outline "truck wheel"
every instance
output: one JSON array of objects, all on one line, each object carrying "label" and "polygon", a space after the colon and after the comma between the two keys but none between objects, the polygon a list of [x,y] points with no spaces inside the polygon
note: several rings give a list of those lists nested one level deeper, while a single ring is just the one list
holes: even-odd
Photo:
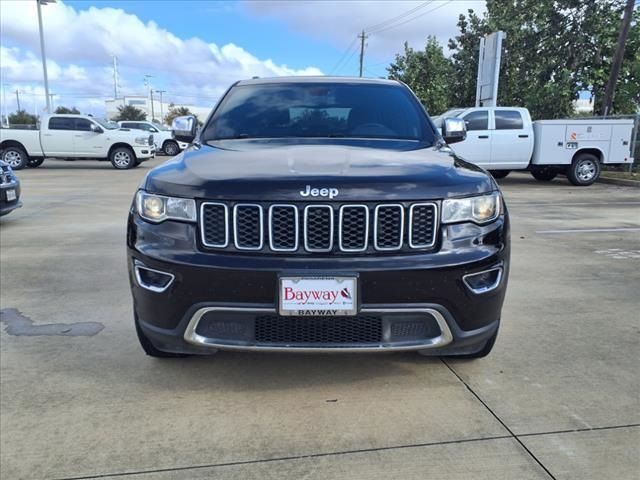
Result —
[{"label": "truck wheel", "polygon": [[531,175],[537,180],[542,181],[551,181],[557,176],[558,172],[550,168],[538,168],[540,169],[535,169],[531,171]]},{"label": "truck wheel", "polygon": [[141,346],[145,353],[149,356],[156,358],[180,358],[187,357],[190,355],[184,354],[178,354],[169,352],[165,352],[158,349],[154,346],[150,340],[144,333],[139,325],[138,321],[136,316],[135,321],[135,326],[138,339]]},{"label": "truck wheel", "polygon": [[500,179],[504,178],[508,176],[510,172],[510,170],[490,170],[491,175],[496,179]]},{"label": "truck wheel", "polygon": [[567,177],[572,184],[576,186],[588,186],[592,184],[596,181],[600,174],[601,167],[598,159],[595,155],[587,153],[583,153],[576,156],[573,161],[567,172]]},{"label": "truck wheel", "polygon": [[169,140],[164,143],[163,148],[163,153],[168,156],[174,156],[178,154],[180,150],[180,149],[177,143]]},{"label": "truck wheel", "polygon": [[113,150],[110,155],[110,160],[115,169],[128,169],[132,168],[136,166],[136,159],[134,153],[130,148],[126,147],[118,147]]},{"label": "truck wheel", "polygon": [[27,166],[31,168],[36,168],[40,166],[45,161],[44,157],[39,157],[37,158],[29,158],[27,162]]},{"label": "truck wheel", "polygon": [[29,158],[26,152],[20,147],[10,146],[3,149],[1,159],[15,170],[20,170],[24,168],[28,165]]}]

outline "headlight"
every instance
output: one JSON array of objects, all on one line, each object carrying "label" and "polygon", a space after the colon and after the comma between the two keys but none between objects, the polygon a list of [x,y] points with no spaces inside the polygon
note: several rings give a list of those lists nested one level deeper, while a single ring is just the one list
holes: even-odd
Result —
[{"label": "headlight", "polygon": [[152,194],[142,191],[138,191],[136,198],[136,208],[139,215],[150,222],[159,223],[165,220],[176,220],[194,222],[196,221],[196,207],[194,199],[179,198],[163,196]]},{"label": "headlight", "polygon": [[494,220],[500,215],[501,209],[501,196],[499,192],[494,192],[489,194],[464,198],[444,200],[442,204],[442,223],[472,222],[482,224],[490,222]]},{"label": "headlight", "polygon": [[135,143],[142,145],[148,145],[148,141],[149,137],[136,137],[135,139]]}]

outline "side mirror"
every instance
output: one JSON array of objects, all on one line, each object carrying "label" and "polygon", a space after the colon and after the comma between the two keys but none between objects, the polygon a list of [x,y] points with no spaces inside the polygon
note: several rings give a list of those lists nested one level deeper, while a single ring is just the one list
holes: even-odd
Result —
[{"label": "side mirror", "polygon": [[449,144],[456,143],[465,140],[467,132],[465,122],[462,118],[446,118],[443,123],[442,131],[442,135],[446,143]]},{"label": "side mirror", "polygon": [[159,131],[155,128],[152,127],[148,130],[153,133],[157,133]]},{"label": "side mirror", "polygon": [[191,143],[195,139],[197,132],[198,125],[195,116],[181,116],[175,118],[172,123],[172,128],[176,140],[187,143]]},{"label": "side mirror", "polygon": [[103,129],[97,125],[93,123],[91,123],[90,128],[92,132],[97,133],[103,133]]}]

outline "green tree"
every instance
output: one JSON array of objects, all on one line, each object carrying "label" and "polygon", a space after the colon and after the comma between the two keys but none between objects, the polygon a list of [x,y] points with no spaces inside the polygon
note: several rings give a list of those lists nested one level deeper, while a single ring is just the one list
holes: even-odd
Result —
[{"label": "green tree", "polygon": [[451,61],[444,56],[443,49],[435,37],[428,36],[424,50],[416,51],[405,42],[403,54],[396,54],[395,61],[387,68],[389,78],[399,80],[407,84],[416,94],[421,101],[428,109],[431,114],[441,114],[449,107],[451,99],[450,82],[453,71]]},{"label": "green tree", "polygon": [[113,119],[115,121],[123,121],[127,120],[134,121],[143,121],[147,119],[147,114],[143,111],[131,105],[125,105],[117,107],[118,112]]},{"label": "green tree", "polygon": [[80,112],[75,106],[70,109],[64,106],[59,106],[55,109],[54,113],[57,114],[80,114]]},{"label": "green tree", "polygon": [[190,111],[189,108],[182,106],[175,106],[172,102],[169,106],[168,112],[165,116],[165,121],[167,125],[171,125],[173,121],[176,117],[183,116],[191,115],[195,117],[198,123],[198,124],[202,125],[202,123],[195,114]]},{"label": "green tree", "polygon": [[9,125],[36,125],[37,123],[38,117],[34,115],[28,113],[24,110],[19,110],[15,112],[8,115]]},{"label": "green tree", "polygon": [[[485,16],[479,16],[472,10],[459,17],[458,26],[460,34],[449,41],[451,67],[439,62],[430,64],[431,68],[439,68],[446,74],[441,76],[434,72],[430,78],[419,74],[409,75],[408,84],[417,91],[422,90],[428,105],[440,105],[442,96],[435,91],[431,84],[433,77],[444,78],[449,91],[447,107],[467,107],[475,104],[479,39],[488,33],[500,30],[506,32],[503,48],[498,94],[498,104],[528,107],[534,118],[558,118],[574,115],[573,102],[583,90],[590,91],[595,101],[595,111],[599,111],[611,65],[625,0],[603,0],[591,1],[569,0],[487,0]],[[616,88],[613,106],[613,113],[633,113],[640,108],[640,13],[640,9],[636,9],[626,46],[624,59]],[[397,60],[407,58],[407,45],[404,54],[397,57],[396,62],[389,67],[390,76],[398,79],[398,71],[412,71]]]}]

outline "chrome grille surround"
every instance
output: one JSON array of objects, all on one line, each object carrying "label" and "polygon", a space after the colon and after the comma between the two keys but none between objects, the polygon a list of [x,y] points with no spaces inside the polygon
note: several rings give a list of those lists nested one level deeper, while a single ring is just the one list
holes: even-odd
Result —
[{"label": "chrome grille surround", "polygon": [[[339,210],[338,242],[340,251],[347,252],[362,252],[367,250],[369,238],[369,208],[365,205],[351,204],[349,205],[342,205]],[[357,210],[355,209],[364,210],[365,214],[365,227],[363,233],[364,233],[363,246],[359,248],[357,247],[348,247],[344,245],[346,243],[344,238],[345,234],[344,221],[345,211],[348,210]]]},{"label": "chrome grille surround", "polygon": [[[436,241],[439,224],[439,219],[437,205],[432,202],[424,202],[422,203],[415,203],[410,206],[409,211],[408,233],[407,238],[408,243],[411,248],[426,248],[433,247]],[[432,228],[431,241],[422,243],[414,242],[413,239],[416,227],[414,219],[414,212],[416,208],[424,208],[430,206],[433,220],[430,224],[429,228]]]},{"label": "chrome grille surround", "polygon": [[[234,245],[238,250],[262,250],[264,243],[264,221],[263,208],[260,204],[246,203],[238,203],[233,208],[233,223]],[[257,228],[258,232],[258,239],[255,243],[255,245],[251,245],[252,242],[241,242],[242,238],[239,236],[245,232],[239,232],[239,225],[241,223],[240,228],[252,228],[252,225],[245,226],[244,222],[238,222],[238,217],[241,215],[251,215],[250,211],[258,211],[258,223]],[[250,236],[255,232],[247,232],[246,236]]]},{"label": "chrome grille surround", "polygon": [[[325,253],[333,251],[334,229],[334,213],[331,205],[313,205],[307,205],[304,210],[304,223],[303,230],[304,246],[306,251],[314,253]],[[328,210],[330,212],[329,223],[329,232],[327,246],[325,247],[313,247],[309,245],[309,211],[315,211]],[[311,234],[315,236],[314,232]]]},{"label": "chrome grille surround", "polygon": [[[404,205],[395,203],[397,204],[381,204],[376,206],[374,216],[374,245],[376,250],[383,251],[392,251],[401,249],[404,241]],[[382,209],[390,210],[399,210],[400,214],[398,237],[399,240],[397,244],[393,245],[380,245],[380,230],[382,230],[380,224],[382,214],[380,213]],[[383,226],[385,230],[389,226]],[[385,218],[385,223],[388,223]],[[393,219],[389,221],[394,221]]]},{"label": "chrome grille surround", "polygon": [[[278,252],[294,252],[298,250],[299,246],[299,214],[297,206],[289,204],[274,204],[269,207],[268,216],[269,246],[271,250]],[[274,240],[274,221],[275,223],[274,214],[274,209],[291,210],[294,212],[294,246],[287,248],[288,247],[277,246]]]},{"label": "chrome grille surround", "polygon": [[[200,225],[201,241],[206,247],[217,248],[226,248],[229,244],[229,209],[226,204],[218,202],[203,202],[200,207],[200,217],[199,221]],[[224,237],[225,239],[223,243],[215,243],[207,242],[207,231],[205,227],[205,211],[208,206],[222,207],[224,210]]]},{"label": "chrome grille surround", "polygon": [[226,250],[232,252],[252,251],[256,252],[280,254],[288,253],[298,255],[342,253],[347,254],[363,254],[377,252],[408,252],[433,249],[437,245],[439,225],[439,203],[435,201],[421,202],[407,201],[377,204],[373,202],[353,203],[344,202],[324,203],[290,202],[284,203],[259,202],[205,201],[200,204],[199,230],[202,246],[207,249]]}]

